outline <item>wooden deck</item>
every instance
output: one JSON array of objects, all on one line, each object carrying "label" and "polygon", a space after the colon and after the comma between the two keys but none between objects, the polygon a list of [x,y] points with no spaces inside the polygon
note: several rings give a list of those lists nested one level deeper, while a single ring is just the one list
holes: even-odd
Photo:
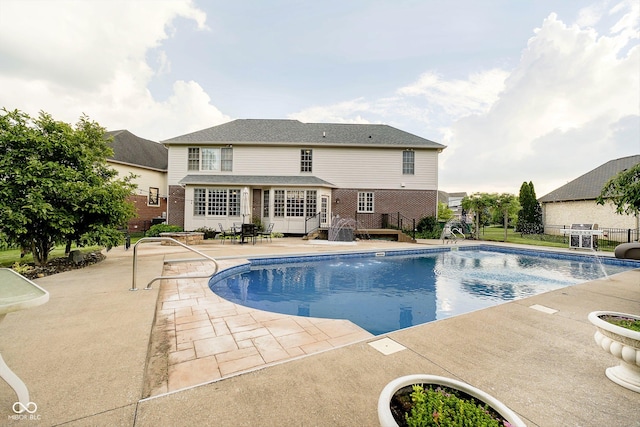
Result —
[{"label": "wooden deck", "polygon": [[[416,243],[415,239],[399,230],[391,229],[359,229],[354,231],[355,237],[360,239],[367,238],[366,236],[371,239],[378,240],[386,240],[402,242],[407,242]],[[322,228],[306,235],[304,239],[313,240],[311,239],[328,240],[328,229]]]}]

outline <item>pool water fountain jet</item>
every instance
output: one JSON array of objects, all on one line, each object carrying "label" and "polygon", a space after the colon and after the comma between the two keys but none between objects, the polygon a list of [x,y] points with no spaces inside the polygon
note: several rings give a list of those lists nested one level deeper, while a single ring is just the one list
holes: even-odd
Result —
[{"label": "pool water fountain jet", "polygon": [[333,242],[350,242],[354,241],[356,235],[361,235],[365,238],[369,239],[368,233],[358,231],[362,229],[358,227],[358,222],[352,218],[341,218],[337,216],[333,218],[333,219],[328,231],[328,241]]},{"label": "pool water fountain jet", "polygon": [[605,280],[609,280],[609,277],[607,273],[601,258],[598,254],[596,250],[597,249],[591,248],[591,250],[593,253],[597,263],[598,263],[603,274]]}]

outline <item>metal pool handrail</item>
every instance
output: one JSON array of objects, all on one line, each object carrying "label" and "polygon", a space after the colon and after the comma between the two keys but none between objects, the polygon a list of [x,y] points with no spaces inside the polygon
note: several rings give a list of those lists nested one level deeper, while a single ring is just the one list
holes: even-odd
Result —
[{"label": "metal pool handrail", "polygon": [[217,261],[213,258],[181,242],[169,237],[144,237],[136,242],[133,247],[133,269],[132,286],[130,291],[137,291],[136,283],[137,263],[137,247],[139,243],[148,242],[169,241],[177,244],[213,262],[215,266],[215,270],[211,273],[206,275],[191,275],[191,274],[171,276],[158,276],[151,280],[143,290],[150,290],[153,282],[164,279],[189,278],[206,278],[216,274],[219,268]]}]

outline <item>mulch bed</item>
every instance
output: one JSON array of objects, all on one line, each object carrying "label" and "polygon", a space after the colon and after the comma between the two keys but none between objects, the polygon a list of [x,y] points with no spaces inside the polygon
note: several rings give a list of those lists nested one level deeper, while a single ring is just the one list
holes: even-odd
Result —
[{"label": "mulch bed", "polygon": [[76,262],[68,257],[61,257],[52,259],[44,266],[37,266],[33,263],[28,263],[30,270],[21,274],[28,279],[34,279],[52,275],[62,272],[80,269],[99,262],[107,257],[99,251],[92,252],[83,254],[82,260]]}]

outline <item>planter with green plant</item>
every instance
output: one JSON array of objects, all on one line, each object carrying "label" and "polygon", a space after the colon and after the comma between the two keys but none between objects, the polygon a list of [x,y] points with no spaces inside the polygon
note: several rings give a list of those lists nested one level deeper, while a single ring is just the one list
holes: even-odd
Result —
[{"label": "planter with green plant", "polygon": [[421,374],[400,377],[387,384],[381,393],[378,402],[378,417],[382,427],[408,426],[412,427],[425,426],[449,426],[464,425],[506,427],[504,426],[525,427],[524,422],[511,410],[501,402],[488,394],[466,383],[445,377]]},{"label": "planter with green plant", "polygon": [[604,311],[595,311],[588,314],[588,319],[597,329],[594,335],[595,342],[604,350],[621,360],[619,365],[607,368],[605,372],[608,378],[614,382],[630,390],[640,393],[640,316],[625,313]]}]

